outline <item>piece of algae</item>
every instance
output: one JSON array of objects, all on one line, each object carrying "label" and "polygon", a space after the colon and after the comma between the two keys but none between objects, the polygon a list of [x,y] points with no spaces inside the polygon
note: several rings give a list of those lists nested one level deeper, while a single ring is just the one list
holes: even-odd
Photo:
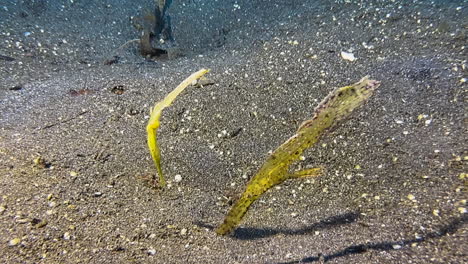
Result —
[{"label": "piece of algae", "polygon": [[147,138],[148,146],[159,176],[159,183],[161,187],[164,187],[166,184],[162,171],[161,164],[161,156],[159,148],[157,142],[157,130],[160,125],[159,120],[163,109],[171,105],[177,96],[188,86],[208,72],[210,71],[206,69],[202,69],[191,75],[181,83],[171,92],[162,100],[156,103],[154,107],[150,111],[150,117],[146,128],[147,134]]},{"label": "piece of algae", "polygon": [[236,202],[230,210],[221,226],[216,230],[216,234],[223,235],[229,234],[240,222],[252,203],[268,190],[274,186],[283,182],[287,179],[316,176],[321,173],[321,168],[315,168],[289,173],[289,167],[294,161],[298,160],[302,152],[313,145],[318,142],[321,137],[334,128],[343,120],[350,115],[352,111],[361,105],[371,96],[373,92],[380,84],[377,80],[369,80],[367,76],[356,83],[352,85],[336,89],[329,94],[316,108],[312,119],[306,121],[301,125],[296,133],[278,148],[269,156],[256,175],[249,181],[243,194]]}]

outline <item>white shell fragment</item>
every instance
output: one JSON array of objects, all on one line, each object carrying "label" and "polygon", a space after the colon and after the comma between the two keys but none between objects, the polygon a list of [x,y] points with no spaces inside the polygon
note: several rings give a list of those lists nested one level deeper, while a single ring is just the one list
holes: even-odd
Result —
[{"label": "white shell fragment", "polygon": [[175,175],[174,179],[174,183],[175,181],[177,183],[182,181],[182,176],[180,174],[176,174],[178,175]]},{"label": "white shell fragment", "polygon": [[341,53],[341,57],[346,60],[351,61],[355,61],[357,59],[354,55],[353,53],[349,53],[349,52],[342,51]]}]

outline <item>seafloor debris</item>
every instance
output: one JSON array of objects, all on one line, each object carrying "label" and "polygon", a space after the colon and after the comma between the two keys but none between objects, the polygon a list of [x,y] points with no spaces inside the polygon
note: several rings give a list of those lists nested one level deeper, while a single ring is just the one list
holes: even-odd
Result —
[{"label": "seafloor debris", "polygon": [[316,176],[321,173],[321,168],[314,168],[290,173],[289,168],[292,163],[300,158],[302,152],[313,145],[318,142],[321,137],[325,135],[342,121],[350,115],[352,111],[363,104],[372,95],[374,90],[381,84],[377,81],[369,80],[366,76],[358,82],[352,85],[339,88],[331,92],[316,108],[312,119],[305,121],[299,128],[296,134],[291,137],[271,154],[255,176],[251,178],[244,192],[231,209],[227,215],[222,225],[216,230],[217,234],[222,235],[230,233],[240,222],[250,206],[255,201],[264,193],[272,187],[281,183],[288,179]]},{"label": "seafloor debris", "polygon": [[122,95],[125,91],[125,89],[123,85],[117,85],[113,87],[112,86],[111,92],[117,95]]},{"label": "seafloor debris", "polygon": [[342,51],[340,54],[343,59],[346,60],[351,61],[351,62],[356,60],[357,59],[354,55],[353,53],[349,52]]},{"label": "seafloor debris", "polygon": [[[166,41],[173,41],[170,16],[166,14],[169,2],[162,0],[155,1],[156,6],[153,11],[147,10],[140,16],[133,18],[133,25],[137,30],[141,31],[141,35],[139,39],[140,48],[139,51],[141,55],[145,57],[158,58],[167,55],[167,51],[163,49],[155,47],[157,42],[161,40]],[[122,46],[125,46],[128,42]],[[134,40],[129,41],[133,42]]]},{"label": "seafloor debris", "polygon": [[9,56],[1,55],[0,53],[0,60],[9,61],[15,61],[15,58]]}]

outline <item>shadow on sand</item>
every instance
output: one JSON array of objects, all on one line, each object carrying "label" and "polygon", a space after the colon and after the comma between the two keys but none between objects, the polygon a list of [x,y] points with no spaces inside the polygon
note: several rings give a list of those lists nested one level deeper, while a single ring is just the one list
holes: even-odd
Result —
[{"label": "shadow on sand", "polygon": [[[360,212],[351,212],[348,213],[330,217],[318,222],[300,229],[284,229],[262,228],[256,228],[240,227],[235,230],[232,236],[233,238],[243,240],[252,240],[264,238],[272,236],[279,234],[290,235],[301,235],[332,227],[351,223],[355,222],[358,218]],[[210,225],[198,222],[194,224],[205,228],[214,229],[214,227]]]},{"label": "shadow on sand", "polygon": [[362,244],[352,245],[334,253],[327,255],[320,255],[308,257],[299,260],[287,262],[279,262],[275,264],[296,264],[303,263],[322,262],[326,262],[337,258],[342,257],[349,255],[358,254],[364,253],[370,250],[381,251],[388,251],[395,250],[413,243],[420,243],[432,239],[440,237],[456,232],[460,227],[466,223],[468,219],[468,215],[466,214],[458,218],[452,219],[448,224],[443,226],[437,231],[429,233],[418,239],[410,239],[397,241],[379,242],[373,242]]}]

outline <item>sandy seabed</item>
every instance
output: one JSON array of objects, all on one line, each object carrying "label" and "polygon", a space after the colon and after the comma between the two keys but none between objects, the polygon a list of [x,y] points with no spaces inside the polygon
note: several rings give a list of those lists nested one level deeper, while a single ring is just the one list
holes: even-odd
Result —
[{"label": "sandy seabed", "polygon": [[[0,263],[405,263],[465,263],[467,258],[466,173],[466,67],[467,19],[466,1],[324,1],[320,0],[174,1],[169,9],[175,42],[167,47],[177,55],[164,60],[147,60],[138,55],[137,45],[119,46],[139,35],[129,20],[151,6],[152,1],[55,1],[24,0],[0,2]],[[213,231],[270,152],[291,136],[302,122],[310,117],[315,106],[334,88],[354,83],[367,74],[382,84],[368,102],[318,144],[306,152],[296,167],[323,166],[326,172],[318,178],[288,181],[268,192],[252,206],[240,226],[230,236],[220,237]],[[160,132],[163,166],[169,185],[166,189],[156,189],[156,172],[147,148],[145,128],[151,106],[192,73],[202,68],[209,68],[209,85],[188,88],[163,114]],[[342,52],[353,53],[355,61],[342,59]],[[105,63],[116,56],[120,59],[115,64]]]}]

